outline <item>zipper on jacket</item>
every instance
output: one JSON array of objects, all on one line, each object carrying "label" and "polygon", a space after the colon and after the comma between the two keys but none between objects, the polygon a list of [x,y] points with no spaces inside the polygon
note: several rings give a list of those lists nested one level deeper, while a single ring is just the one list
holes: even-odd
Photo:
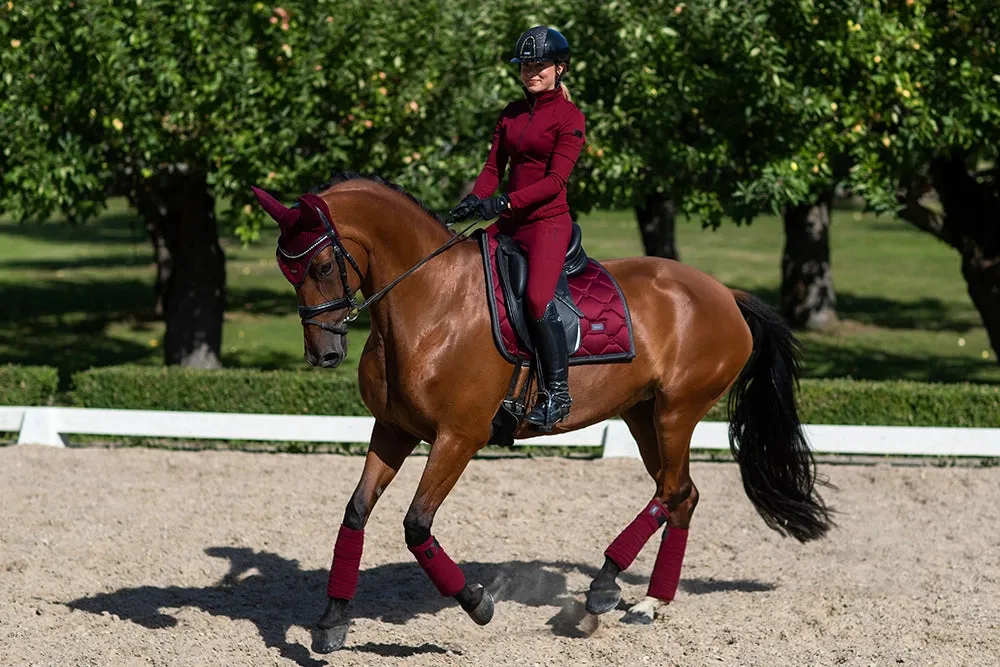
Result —
[{"label": "zipper on jacket", "polygon": [[518,150],[518,153],[521,153],[521,144],[523,137],[523,135],[533,118],[534,107],[537,102],[537,99],[531,102],[529,109],[529,119],[520,133],[518,142],[517,146]]}]

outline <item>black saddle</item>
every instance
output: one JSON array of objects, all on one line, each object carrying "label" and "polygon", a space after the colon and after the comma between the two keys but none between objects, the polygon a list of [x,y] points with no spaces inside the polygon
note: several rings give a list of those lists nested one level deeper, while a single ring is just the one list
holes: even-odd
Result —
[{"label": "black saddle", "polygon": [[[514,240],[499,233],[496,237],[497,243],[497,265],[508,317],[518,337],[527,350],[534,352],[527,323],[524,302],[529,267],[526,256]],[[567,278],[583,271],[589,262],[581,243],[582,233],[578,224],[573,223],[571,237],[567,251],[565,264],[556,286],[554,301],[565,331],[568,350],[570,356],[579,349],[581,341],[580,319],[584,315],[573,302]]]}]

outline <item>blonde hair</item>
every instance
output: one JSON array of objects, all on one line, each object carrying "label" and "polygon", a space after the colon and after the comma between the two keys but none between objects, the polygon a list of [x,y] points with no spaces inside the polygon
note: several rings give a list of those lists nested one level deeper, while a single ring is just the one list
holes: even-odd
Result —
[{"label": "blonde hair", "polygon": [[562,70],[561,74],[558,74],[560,81],[558,85],[561,87],[564,98],[568,101],[572,101],[572,97],[569,88],[560,79],[569,73],[569,63],[565,61],[561,61],[557,63],[557,69],[559,65],[562,65]]}]

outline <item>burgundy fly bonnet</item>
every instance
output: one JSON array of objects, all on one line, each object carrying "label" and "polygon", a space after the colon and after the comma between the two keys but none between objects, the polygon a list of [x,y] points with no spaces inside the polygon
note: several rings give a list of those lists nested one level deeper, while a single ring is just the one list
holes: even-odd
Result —
[{"label": "burgundy fly bonnet", "polygon": [[333,244],[333,238],[324,223],[319,212],[330,222],[332,234],[336,234],[327,204],[321,197],[310,193],[301,195],[293,207],[286,207],[265,191],[252,186],[253,192],[268,215],[278,223],[280,230],[276,253],[277,263],[283,274],[292,285],[297,286],[303,282],[311,262],[315,255],[323,249]]}]

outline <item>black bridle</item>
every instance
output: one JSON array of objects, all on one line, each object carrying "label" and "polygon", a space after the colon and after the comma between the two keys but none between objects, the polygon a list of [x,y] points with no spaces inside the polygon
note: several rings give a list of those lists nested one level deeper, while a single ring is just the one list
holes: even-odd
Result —
[{"label": "black bridle", "polygon": [[[289,259],[299,259],[328,241],[332,245],[342,284],[344,296],[312,306],[299,306],[298,310],[303,326],[312,325],[333,333],[344,335],[348,334],[347,323],[356,320],[361,311],[375,303],[400,282],[433,258],[465,238],[464,234],[481,220],[477,217],[464,229],[415,265],[392,281],[386,286],[360,304],[354,299],[354,293],[349,284],[347,272],[347,262],[353,268],[359,278],[363,277],[358,264],[344,245],[338,232],[320,208],[313,204],[314,209],[325,227],[326,236],[317,241],[303,252],[296,255],[289,254],[278,245],[278,252]],[[344,309],[349,309],[348,315],[338,323],[333,325],[313,319],[318,315],[328,311]]]},{"label": "black bridle", "polygon": [[[344,291],[344,296],[313,306],[299,306],[298,310],[303,326],[312,325],[331,332],[343,335],[347,335],[347,323],[357,318],[360,309],[349,286],[346,263],[348,261],[360,278],[361,274],[359,266],[343,244],[339,235],[326,216],[318,207],[313,206],[325,226],[326,235],[318,240],[303,252],[295,255],[290,254],[278,245],[278,252],[289,259],[296,260],[314,251],[318,254],[317,246],[323,245],[328,242],[332,245]],[[345,308],[350,309],[347,317],[339,323],[332,325],[313,319],[318,315],[328,311]]]}]

